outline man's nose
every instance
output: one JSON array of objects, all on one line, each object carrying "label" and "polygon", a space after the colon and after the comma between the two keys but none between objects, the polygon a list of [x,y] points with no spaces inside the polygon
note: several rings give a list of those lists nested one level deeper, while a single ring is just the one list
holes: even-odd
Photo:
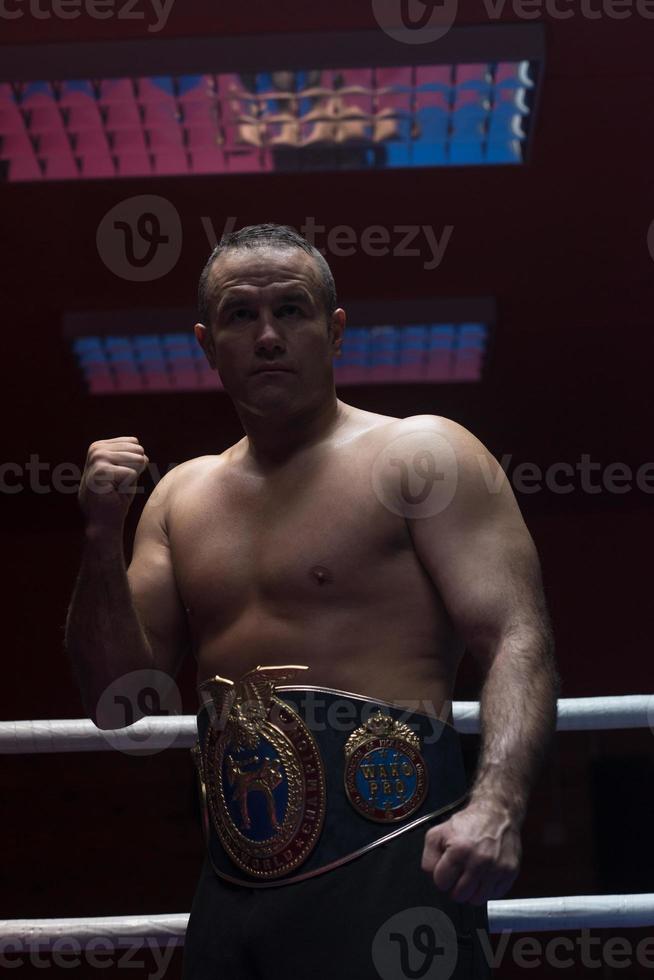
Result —
[{"label": "man's nose", "polygon": [[270,311],[262,311],[261,314],[256,339],[256,346],[258,350],[268,351],[283,350],[285,346],[281,332],[274,317]]}]

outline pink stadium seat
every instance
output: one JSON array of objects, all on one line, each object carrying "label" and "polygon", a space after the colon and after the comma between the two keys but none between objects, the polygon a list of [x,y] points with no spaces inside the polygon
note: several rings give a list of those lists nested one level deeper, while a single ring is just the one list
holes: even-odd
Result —
[{"label": "pink stadium seat", "polygon": [[106,118],[105,125],[108,131],[141,128],[141,117],[137,103],[133,100],[108,104],[106,108]]},{"label": "pink stadium seat", "polygon": [[27,132],[24,129],[20,132],[13,132],[3,136],[1,141],[2,147],[0,151],[0,157],[4,159],[19,156],[30,156],[33,152],[34,148]]},{"label": "pink stadium seat", "polygon": [[451,78],[452,74],[450,66],[432,65],[428,66],[417,66],[415,70],[416,74],[416,90],[427,89],[438,90],[444,88],[449,89],[451,86]]},{"label": "pink stadium seat", "polygon": [[137,152],[124,151],[116,154],[116,160],[117,174],[120,176],[136,176],[149,175],[153,172],[149,156],[146,152],[139,153]]},{"label": "pink stadium seat", "polygon": [[0,107],[6,107],[15,104],[14,92],[12,86],[8,83],[0,83]]},{"label": "pink stadium seat", "polygon": [[191,169],[193,173],[219,173],[228,171],[229,167],[222,150],[217,146],[213,148],[208,147],[193,149],[190,151],[191,163]]},{"label": "pink stadium seat", "polygon": [[156,129],[148,129],[147,132],[150,149],[157,152],[165,152],[168,150],[179,150],[183,148],[183,130],[178,126],[169,126]]},{"label": "pink stadium seat", "polygon": [[38,136],[38,155],[42,157],[65,156],[71,153],[70,143],[65,131],[63,129],[56,131],[44,132]]},{"label": "pink stadium seat", "polygon": [[176,103],[172,100],[164,102],[144,104],[142,108],[143,116],[143,125],[147,128],[178,126],[181,114],[178,114]]},{"label": "pink stadium seat", "polygon": [[55,103],[48,104],[36,105],[29,110],[29,127],[31,132],[36,133],[40,133],[50,131],[64,131],[64,126],[62,114]]},{"label": "pink stadium seat", "polygon": [[44,166],[45,170],[44,179],[69,179],[77,177],[79,172],[74,158],[70,150],[67,154],[44,157]]},{"label": "pink stadium seat", "polygon": [[105,79],[100,82],[100,93],[99,100],[102,104],[109,105],[134,102],[135,98],[134,86],[132,80],[127,78],[117,79]]},{"label": "pink stadium seat", "polygon": [[83,106],[79,106],[71,107],[67,112],[67,129],[71,132],[94,131],[103,131],[103,123],[98,103],[93,103]]},{"label": "pink stadium seat", "polygon": [[110,154],[107,152],[103,154],[94,154],[90,153],[79,157],[79,162],[81,175],[86,178],[93,178],[112,177],[116,175],[116,168]]},{"label": "pink stadium seat", "polygon": [[56,98],[54,90],[52,86],[49,82],[28,82],[21,85],[20,98],[20,103],[22,108],[29,109],[45,106],[56,105]]},{"label": "pink stadium seat", "polygon": [[185,128],[187,143],[188,147],[193,151],[218,147],[219,134],[216,127],[208,125],[205,126],[193,125]]},{"label": "pink stadium seat", "polygon": [[260,151],[254,150],[251,152],[240,152],[236,151],[230,152],[226,152],[225,155],[229,171],[238,173],[243,172],[260,172],[262,169]]},{"label": "pink stadium seat", "polygon": [[81,131],[75,138],[75,153],[80,156],[103,156],[108,154],[109,149],[106,135],[104,131]]},{"label": "pink stadium seat", "polygon": [[153,151],[154,163],[154,172],[157,174],[181,174],[189,172],[189,161],[186,152],[180,148],[172,148],[170,147],[165,150]]},{"label": "pink stadium seat", "polygon": [[377,113],[407,114],[411,113],[412,97],[410,93],[392,92],[377,91],[375,99],[377,108]]},{"label": "pink stadium seat", "polygon": [[151,77],[142,77],[137,80],[137,100],[142,104],[159,104],[174,103],[175,99],[173,81],[170,76],[161,76],[157,78]]},{"label": "pink stadium seat", "polygon": [[67,128],[71,131],[78,132],[82,130],[93,130],[102,129],[102,120],[99,103],[96,99],[92,85],[89,81],[68,82],[61,83],[60,96],[60,107],[66,110],[66,120]]},{"label": "pink stadium seat", "polygon": [[0,135],[12,132],[14,133],[24,131],[26,125],[22,115],[16,104],[5,103],[7,104],[0,104]]},{"label": "pink stadium seat", "polygon": [[448,96],[445,92],[426,90],[421,90],[416,92],[416,110],[419,111],[423,109],[430,108],[436,109],[445,113],[449,112],[450,107]]},{"label": "pink stadium seat", "polygon": [[184,125],[193,126],[216,126],[218,119],[215,101],[207,99],[206,101],[198,102],[189,102],[184,104],[182,110],[182,121]]},{"label": "pink stadium seat", "polygon": [[375,73],[377,89],[390,88],[400,90],[410,91],[413,86],[413,69],[410,67],[402,67],[398,68],[377,68]]},{"label": "pink stadium seat", "polygon": [[146,150],[145,136],[143,130],[139,129],[133,129],[129,130],[117,130],[112,135],[112,150],[116,153],[144,153]]},{"label": "pink stadium seat", "polygon": [[9,179],[12,181],[29,181],[42,179],[42,173],[36,155],[33,153],[16,156],[12,158],[9,163]]},{"label": "pink stadium seat", "polygon": [[486,89],[489,85],[489,81],[487,75],[487,68],[485,64],[457,64],[455,67],[455,86],[476,87]]}]

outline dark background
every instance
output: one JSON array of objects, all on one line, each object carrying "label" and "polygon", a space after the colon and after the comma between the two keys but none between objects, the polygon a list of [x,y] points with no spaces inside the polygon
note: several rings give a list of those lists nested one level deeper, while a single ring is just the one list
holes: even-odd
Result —
[{"label": "dark background", "polygon": [[[493,346],[483,383],[343,388],[341,398],[363,409],[401,416],[430,413],[452,417],[478,435],[498,457],[511,453],[512,463],[578,463],[584,453],[603,466],[619,461],[635,469],[650,460],[653,266],[646,235],[654,216],[652,161],[654,122],[654,20],[587,19],[576,5],[569,21],[545,16],[548,61],[528,166],[511,167],[45,183],[0,186],[4,255],[2,371],[4,458],[24,466],[35,453],[43,463],[82,462],[92,440],[133,432],[160,468],[200,454],[219,452],[241,435],[237,417],[223,392],[88,397],[60,329],[64,311],[191,306],[208,245],[199,217],[209,216],[218,231],[231,215],[241,225],[267,220],[300,225],[308,214],[327,227],[412,224],[454,225],[453,235],[440,268],[425,273],[421,258],[329,257],[341,299],[495,295],[498,309]],[[4,757],[2,917],[188,912],[202,855],[189,753],[177,750],[139,759],[115,753]],[[573,493],[517,494],[539,550],[556,637],[564,697],[651,691],[650,566],[653,496],[635,488],[623,494],[587,494],[578,487]],[[525,864],[511,896],[652,891],[652,735],[646,732],[560,734],[534,796],[525,831]],[[83,717],[83,710],[62,649],[63,623],[81,552],[81,524],[74,495],[27,490],[2,498],[5,645],[1,716],[4,720]],[[96,229],[105,212],[127,196],[158,193],[172,201],[183,221],[183,249],[175,270],[153,283],[134,284],[115,277],[95,250]],[[377,27],[368,2],[211,4],[178,0],[163,35],[236,34],[325,30]],[[140,21],[36,21],[27,14],[17,21],[0,21],[3,43],[149,36]],[[196,710],[193,666],[186,662],[178,678],[187,714]],[[457,698],[476,698],[479,679],[468,664],[462,670]],[[464,3],[456,22],[487,23],[482,3]],[[143,495],[133,507],[126,538],[129,549]],[[179,976],[180,950],[165,977]],[[626,975],[604,965],[594,976]],[[621,930],[633,942],[646,933]],[[522,975],[507,965],[500,976]],[[578,963],[567,974],[588,972]]]}]

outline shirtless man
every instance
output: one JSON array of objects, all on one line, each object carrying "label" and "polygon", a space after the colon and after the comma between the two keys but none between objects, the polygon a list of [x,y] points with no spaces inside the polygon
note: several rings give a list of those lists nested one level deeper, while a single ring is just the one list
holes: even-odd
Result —
[{"label": "shirtless man", "polygon": [[[241,918],[216,942],[216,930],[243,893],[256,897],[237,914],[252,923],[285,909],[285,920],[276,920],[275,949],[285,928],[292,932],[308,903],[330,945],[318,951],[318,926],[303,925],[302,963],[316,950],[305,977],[355,976],[360,980],[385,975],[371,959],[369,939],[385,918],[373,919],[377,902],[383,910],[382,888],[367,903],[371,925],[357,952],[345,918],[334,935],[324,923],[337,916],[348,874],[357,874],[357,896],[382,860],[411,837],[416,844],[401,866],[408,881],[405,906],[435,905],[455,917],[458,908],[484,911],[486,901],[505,895],[520,868],[520,834],[529,791],[555,726],[557,679],[536,551],[508,483],[496,461],[473,435],[451,420],[429,415],[400,419],[359,410],[336,398],[332,365],[344,340],[345,312],[337,306],[333,280],[324,257],[293,231],[269,224],[227,235],[210,257],[200,283],[200,318],[194,334],[236,406],[246,436],[221,454],[190,459],[162,477],[143,509],[128,570],[123,557],[123,526],[137,480],[149,460],[135,435],[102,440],[90,447],[79,496],[86,521],[85,551],[68,618],[66,640],[89,716],[104,727],[121,727],[98,719],[96,707],[106,687],[134,671],[152,669],[175,676],[188,649],[196,653],[198,684],[217,674],[234,680],[258,665],[307,665],[307,684],[413,708],[448,719],[458,665],[466,648],[484,669],[481,699],[482,742],[477,773],[464,806],[426,829],[424,824],[338,869],[301,883],[257,891],[224,883],[208,869],[194,901],[185,954],[185,977],[258,976],[254,966],[244,966],[245,951],[226,953]],[[263,976],[299,976],[294,944],[273,963],[269,949]],[[486,976],[477,956],[474,975],[461,965],[446,976]],[[201,949],[204,934],[212,933],[211,948]],[[251,950],[264,940],[250,935]],[[367,915],[358,907],[348,918]]]}]

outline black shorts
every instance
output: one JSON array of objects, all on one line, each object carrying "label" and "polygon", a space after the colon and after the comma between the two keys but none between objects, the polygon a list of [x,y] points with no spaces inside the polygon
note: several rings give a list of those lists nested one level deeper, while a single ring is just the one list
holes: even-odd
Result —
[{"label": "black shorts", "polygon": [[185,941],[183,980],[403,980],[411,978],[426,980],[467,980],[490,977],[486,908],[457,903],[439,891],[420,866],[425,832],[440,820],[434,819],[407,831],[346,864],[303,881],[270,888],[250,888],[225,881],[216,875],[206,858],[193,902]]}]

